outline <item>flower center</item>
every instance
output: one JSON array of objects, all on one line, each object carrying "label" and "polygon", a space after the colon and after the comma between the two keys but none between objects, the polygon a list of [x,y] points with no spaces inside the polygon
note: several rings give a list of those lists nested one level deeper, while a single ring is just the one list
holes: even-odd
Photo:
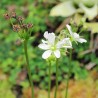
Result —
[{"label": "flower center", "polygon": [[57,49],[56,48],[55,46],[51,46],[51,50],[53,51]]}]

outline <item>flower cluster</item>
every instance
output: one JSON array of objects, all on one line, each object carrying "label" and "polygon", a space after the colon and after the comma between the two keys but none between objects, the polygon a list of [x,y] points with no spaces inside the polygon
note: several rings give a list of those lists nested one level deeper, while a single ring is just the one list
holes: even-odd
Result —
[{"label": "flower cluster", "polygon": [[[23,21],[25,19],[21,16],[17,16],[17,14],[15,12],[12,12],[4,14],[5,19],[10,20],[12,26],[14,31],[17,32],[18,32],[19,37],[24,40],[28,40],[30,38],[31,34],[31,30],[33,26],[31,23],[27,23],[26,25]],[[17,21],[14,23],[18,23],[17,24],[13,24],[12,21],[12,19],[15,19]]]},{"label": "flower cluster", "polygon": [[57,36],[52,32],[53,33],[48,33],[48,32],[47,30],[44,34],[44,38],[47,40],[42,40],[42,43],[38,45],[38,47],[44,50],[45,50],[45,51],[42,56],[43,59],[46,59],[50,57],[51,56],[55,56],[56,58],[60,58],[61,53],[60,53],[62,49],[66,49],[64,50],[68,51],[66,50],[72,48],[72,43],[73,41],[81,43],[86,42],[87,42],[87,41],[79,36],[79,34],[76,34],[78,33],[72,31],[71,28],[71,26],[70,25],[66,25],[67,28],[69,32],[69,36],[64,38],[60,38]]}]

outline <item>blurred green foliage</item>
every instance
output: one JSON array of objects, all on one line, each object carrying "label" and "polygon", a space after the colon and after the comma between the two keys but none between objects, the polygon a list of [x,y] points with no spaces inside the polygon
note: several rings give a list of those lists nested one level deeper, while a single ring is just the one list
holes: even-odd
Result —
[{"label": "blurred green foliage", "polygon": [[0,81],[0,98],[16,98],[12,91],[11,90],[11,84],[7,81]]}]

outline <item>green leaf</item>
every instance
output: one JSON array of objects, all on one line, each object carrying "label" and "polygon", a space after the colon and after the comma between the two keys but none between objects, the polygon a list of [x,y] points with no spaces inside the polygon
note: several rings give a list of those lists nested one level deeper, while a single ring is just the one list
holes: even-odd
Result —
[{"label": "green leaf", "polygon": [[76,8],[74,6],[72,1],[66,1],[64,2],[59,4],[52,8],[50,12],[50,16],[58,16],[67,17],[72,15],[76,12]]},{"label": "green leaf", "polygon": [[40,81],[40,77],[39,76],[34,74],[32,77],[34,81],[39,82]]},{"label": "green leaf", "polygon": [[45,77],[44,81],[47,82],[49,81],[49,78],[47,77]]},{"label": "green leaf", "polygon": [[39,73],[39,76],[45,76],[45,71],[41,70]]},{"label": "green leaf", "polygon": [[29,86],[29,82],[27,81],[22,81],[20,85],[24,88],[28,88]]}]

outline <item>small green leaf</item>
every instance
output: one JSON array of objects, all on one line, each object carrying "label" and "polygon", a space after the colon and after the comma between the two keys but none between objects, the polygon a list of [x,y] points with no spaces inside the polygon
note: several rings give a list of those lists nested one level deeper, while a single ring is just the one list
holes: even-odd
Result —
[{"label": "small green leaf", "polygon": [[33,80],[37,82],[41,81],[40,80],[40,77],[39,76],[34,74],[33,76]]},{"label": "small green leaf", "polygon": [[25,88],[29,87],[29,82],[27,81],[22,81],[20,85]]},{"label": "small green leaf", "polygon": [[41,70],[39,73],[39,76],[45,76],[45,71]]}]

